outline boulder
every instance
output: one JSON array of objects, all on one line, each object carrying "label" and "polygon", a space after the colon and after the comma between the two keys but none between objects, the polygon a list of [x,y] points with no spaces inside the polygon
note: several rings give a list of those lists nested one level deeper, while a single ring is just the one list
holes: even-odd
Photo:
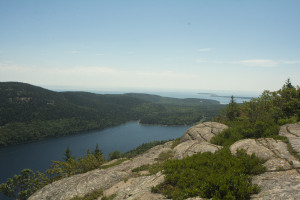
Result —
[{"label": "boulder", "polygon": [[183,159],[184,157],[191,156],[197,153],[210,152],[214,153],[216,151],[222,148],[221,146],[215,145],[210,143],[210,139],[217,134],[228,127],[226,125],[215,122],[206,122],[199,124],[192,127],[187,130],[181,138],[180,141],[181,143],[174,148],[174,152],[175,156],[173,156],[177,159]]},{"label": "boulder", "polygon": [[173,156],[177,159],[183,159],[184,157],[191,156],[197,153],[202,152],[200,153],[207,152],[211,152],[213,153],[218,150],[222,148],[221,146],[215,145],[208,142],[200,142],[196,140],[188,140],[182,143],[181,143],[174,148],[174,152],[175,156]]},{"label": "boulder", "polygon": [[184,134],[180,141],[181,143],[190,140],[196,140],[200,142],[205,141],[205,142],[209,142],[211,138],[228,127],[225,125],[220,123],[214,122],[206,122],[199,124],[192,127],[187,130]]},{"label": "boulder", "polygon": [[259,143],[254,139],[243,139],[245,140],[240,140],[236,142],[230,146],[230,150],[234,156],[235,155],[236,155],[237,150],[243,149],[247,152],[246,153],[250,155],[254,153],[257,156],[264,161],[266,161],[270,159],[274,156],[273,152],[269,149],[265,147]]},{"label": "boulder", "polygon": [[235,155],[238,149],[243,149],[247,152],[246,153],[250,155],[254,153],[256,156],[263,160],[265,166],[268,172],[269,171],[287,170],[295,168],[300,168],[300,163],[295,157],[290,154],[287,148],[287,144],[279,140],[275,140],[271,138],[261,138],[259,139],[246,139],[238,141],[232,145],[230,147],[231,153]]}]

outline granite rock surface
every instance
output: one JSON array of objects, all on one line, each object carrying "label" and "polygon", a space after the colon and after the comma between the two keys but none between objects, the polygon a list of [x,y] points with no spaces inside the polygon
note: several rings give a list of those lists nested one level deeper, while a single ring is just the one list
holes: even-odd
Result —
[{"label": "granite rock surface", "polygon": [[[152,148],[145,153],[122,163],[116,166],[105,169],[98,169],[86,173],[73,176],[54,182],[46,186],[31,196],[28,200],[41,200],[45,199],[50,200],[68,200],[76,196],[83,196],[96,189],[102,189],[105,196],[115,195],[114,200],[126,199],[131,200],[135,199],[156,200],[167,200],[163,195],[151,193],[151,188],[163,182],[164,176],[161,172],[151,175],[146,171],[138,173],[132,172],[133,169],[144,165],[156,163],[161,153],[173,151],[174,159],[181,159],[188,156],[191,156],[199,152],[215,152],[222,148],[222,147],[210,143],[210,139],[215,135],[227,128],[227,126],[216,122],[206,122],[192,127],[186,131],[180,140],[180,144],[172,148],[173,141]],[[259,185],[262,191],[258,194],[252,195],[251,199],[263,200],[280,199],[300,199],[300,161],[289,152],[287,144],[279,140],[275,140],[271,138],[262,138],[258,139],[246,139],[238,141],[229,147],[234,156],[239,149],[243,149],[250,155],[253,153],[263,160],[263,164],[266,168],[266,172],[253,177],[253,183]],[[281,127],[279,134],[287,137],[294,151],[300,155],[300,124],[288,124]],[[187,199],[190,200],[200,200],[203,198],[197,197]],[[99,196],[98,200],[103,198]]]}]

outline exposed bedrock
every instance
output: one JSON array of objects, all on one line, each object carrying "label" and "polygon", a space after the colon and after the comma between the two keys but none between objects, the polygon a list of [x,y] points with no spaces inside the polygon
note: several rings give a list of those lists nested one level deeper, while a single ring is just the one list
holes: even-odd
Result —
[{"label": "exposed bedrock", "polygon": [[[41,200],[45,199],[50,200],[68,200],[76,196],[83,196],[96,189],[102,189],[105,196],[115,195],[114,200],[126,199],[131,200],[135,199],[156,200],[167,200],[163,195],[151,193],[151,188],[164,181],[164,176],[161,172],[151,175],[147,172],[134,173],[132,170],[143,165],[152,164],[156,163],[161,153],[173,151],[174,159],[183,159],[184,157],[191,156],[199,152],[215,152],[222,148],[222,147],[210,143],[210,139],[215,135],[227,128],[227,126],[216,122],[206,122],[189,128],[180,139],[180,143],[176,147],[172,149],[172,141],[152,148],[145,153],[108,169],[99,169],[62,179],[46,186],[31,196],[28,200]],[[255,153],[259,158],[263,160],[263,164],[266,168],[266,172],[253,177],[253,182],[261,187],[261,193],[252,196],[251,198],[264,200],[273,199],[300,199],[300,161],[290,153],[287,144],[279,140],[275,140],[271,138],[261,138],[259,139],[246,139],[238,141],[229,147],[234,156],[239,149],[243,149],[249,154]],[[288,124],[281,127],[279,134],[287,137],[294,151],[300,155],[300,124]],[[195,197],[188,200],[194,200],[201,199],[200,197]]]}]

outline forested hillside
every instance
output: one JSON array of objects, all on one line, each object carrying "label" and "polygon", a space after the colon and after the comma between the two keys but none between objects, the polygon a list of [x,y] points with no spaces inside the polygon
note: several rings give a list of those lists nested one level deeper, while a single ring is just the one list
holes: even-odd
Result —
[{"label": "forested hillside", "polygon": [[201,120],[209,120],[216,115],[223,106],[217,102],[212,100],[194,99],[180,99],[160,97],[156,95],[140,94],[132,94],[106,95],[83,92],[55,92],[35,86],[23,83],[11,82],[0,82],[0,146],[3,146],[39,140],[50,137],[56,137],[80,132],[89,130],[100,129],[121,124],[131,120],[140,120],[141,123],[152,124],[175,125],[193,124]]}]

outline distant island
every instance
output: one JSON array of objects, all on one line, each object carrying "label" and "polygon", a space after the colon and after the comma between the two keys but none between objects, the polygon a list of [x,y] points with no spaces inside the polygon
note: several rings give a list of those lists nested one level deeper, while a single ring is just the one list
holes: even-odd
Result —
[{"label": "distant island", "polygon": [[[212,93],[198,93],[196,94],[209,95],[212,97],[218,97],[227,98],[231,98],[231,96],[223,95],[219,95]],[[234,96],[233,94],[234,98],[245,99],[249,99],[249,100],[253,98],[254,97],[250,97],[238,96]]]}]

